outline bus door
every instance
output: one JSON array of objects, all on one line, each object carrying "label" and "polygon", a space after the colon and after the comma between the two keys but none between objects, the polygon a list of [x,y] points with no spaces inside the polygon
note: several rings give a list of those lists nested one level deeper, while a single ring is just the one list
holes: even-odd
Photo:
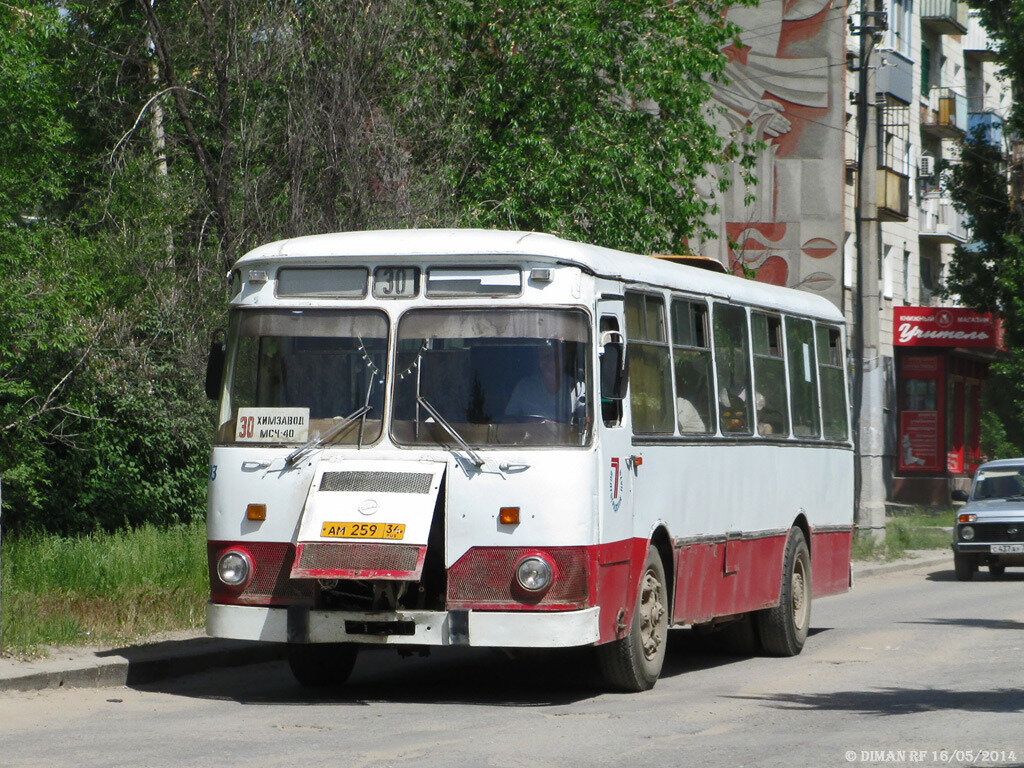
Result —
[{"label": "bus door", "polygon": [[[628,400],[625,396],[625,363],[621,368],[622,381],[617,382],[611,374],[615,355],[625,355],[624,318],[623,300],[619,298],[603,300],[598,303],[598,349],[600,357],[597,385],[599,400],[595,409],[598,441],[598,507],[599,521],[598,592],[602,606],[623,606],[627,604],[631,584],[634,578],[630,566],[635,557],[633,505],[636,453],[632,445],[628,414]],[[601,639],[610,639],[617,635],[616,610],[601,611]]]}]

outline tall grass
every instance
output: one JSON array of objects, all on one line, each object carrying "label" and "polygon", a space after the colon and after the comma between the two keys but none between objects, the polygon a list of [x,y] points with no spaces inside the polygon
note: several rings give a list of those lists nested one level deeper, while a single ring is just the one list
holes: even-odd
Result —
[{"label": "tall grass", "polygon": [[951,533],[940,530],[937,525],[952,525],[952,519],[928,519],[924,516],[915,516],[890,518],[886,524],[886,536],[884,542],[879,543],[868,537],[857,536],[854,540],[852,550],[852,559],[857,560],[881,560],[890,561],[903,557],[908,550],[948,549],[952,540]]},{"label": "tall grass", "polygon": [[117,643],[160,631],[198,626],[202,621],[208,589],[204,524],[195,523],[164,528],[148,525],[135,529],[70,538],[50,535],[34,535],[5,539],[0,548],[0,564],[3,578],[0,626],[3,654],[32,655],[41,652],[42,646],[82,643]]}]

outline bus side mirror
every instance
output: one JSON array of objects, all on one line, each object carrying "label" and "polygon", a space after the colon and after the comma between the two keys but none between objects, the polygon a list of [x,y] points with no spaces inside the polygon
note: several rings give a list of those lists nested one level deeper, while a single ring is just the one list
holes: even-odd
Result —
[{"label": "bus side mirror", "polygon": [[210,348],[207,364],[205,382],[205,391],[208,398],[215,401],[220,397],[226,353],[226,346],[222,338],[222,332],[217,331],[214,335]]},{"label": "bus side mirror", "polygon": [[967,502],[969,498],[968,493],[961,489],[956,489],[951,492],[951,500],[959,502]]},{"label": "bus side mirror", "polygon": [[625,340],[621,333],[617,331],[606,331],[601,334],[602,350],[600,357],[600,373],[601,397],[611,399],[620,400],[625,397],[628,378],[628,361]]}]

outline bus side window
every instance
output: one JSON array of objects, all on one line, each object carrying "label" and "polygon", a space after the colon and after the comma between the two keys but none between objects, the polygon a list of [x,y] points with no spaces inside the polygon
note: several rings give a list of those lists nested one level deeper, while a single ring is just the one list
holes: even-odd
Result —
[{"label": "bus side window", "polygon": [[723,433],[748,435],[753,433],[751,385],[747,317],[745,307],[727,305],[716,302],[714,306],[714,344],[718,382],[718,396],[721,428]]},{"label": "bus side window", "polygon": [[715,432],[715,415],[713,407],[713,396],[712,360],[707,319],[707,305],[703,302],[674,299],[672,303],[672,337],[676,390],[675,394],[676,414],[680,434],[710,434]]},{"label": "bus side window", "polygon": [[633,433],[673,433],[675,421],[672,392],[670,355],[664,316],[664,299],[660,296],[627,292],[625,300],[626,326],[629,353],[629,385]]},{"label": "bus side window", "polygon": [[[602,391],[601,396],[601,409],[603,422],[606,427],[614,427],[621,426],[623,410],[622,399],[608,396]],[[620,331],[618,318],[608,315],[600,317],[600,331],[599,338],[607,331]]]},{"label": "bus side window", "polygon": [[786,392],[785,363],[783,356],[782,323],[780,316],[753,312],[751,318],[754,357],[755,399],[758,432],[762,435],[774,435],[789,436],[789,421]]},{"label": "bus side window", "polygon": [[820,436],[818,401],[817,374],[813,328],[811,321],[786,317],[787,352],[790,387],[791,408],[794,435],[798,437],[811,437],[816,438]]},{"label": "bus side window", "polygon": [[824,436],[829,439],[840,440],[847,440],[849,436],[841,338],[839,328],[820,325],[816,328],[823,418]]}]

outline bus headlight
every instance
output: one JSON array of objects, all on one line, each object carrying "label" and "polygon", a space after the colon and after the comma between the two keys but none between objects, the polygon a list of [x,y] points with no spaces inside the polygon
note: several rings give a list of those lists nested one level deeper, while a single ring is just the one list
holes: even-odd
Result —
[{"label": "bus headlight", "polygon": [[975,532],[972,526],[967,525],[960,528],[960,536],[964,541],[969,541],[974,540]]},{"label": "bus headlight", "polygon": [[531,556],[524,559],[517,565],[515,573],[518,584],[524,589],[530,592],[541,592],[551,585],[553,573],[550,564],[540,557]]},{"label": "bus headlight", "polygon": [[243,585],[249,580],[253,572],[253,565],[248,554],[239,550],[229,550],[220,557],[217,563],[217,570],[218,576],[222,582],[229,586],[236,587]]}]

